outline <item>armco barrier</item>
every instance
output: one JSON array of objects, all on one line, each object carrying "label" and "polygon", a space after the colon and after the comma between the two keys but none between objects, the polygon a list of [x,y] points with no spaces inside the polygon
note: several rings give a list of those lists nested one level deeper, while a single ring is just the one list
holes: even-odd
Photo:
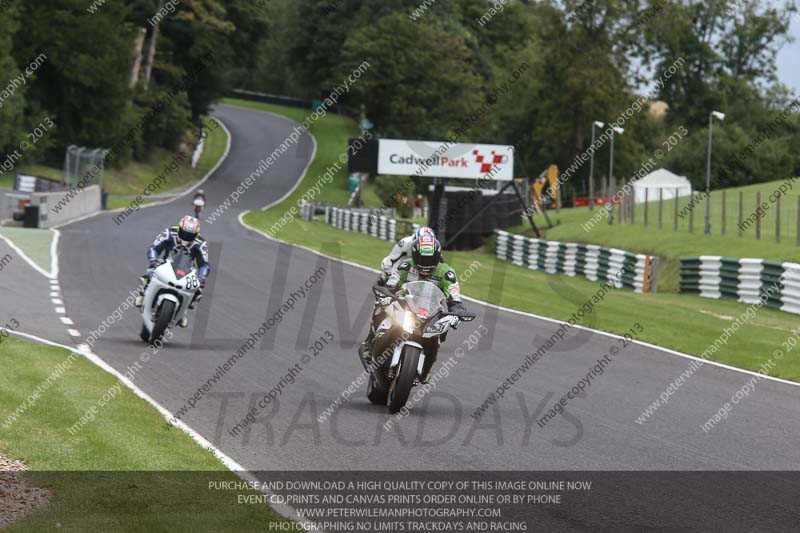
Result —
[{"label": "armco barrier", "polygon": [[[800,264],[787,262],[779,262],[753,258],[734,259],[717,256],[681,257],[680,282],[680,289],[682,293],[696,294],[703,297],[718,299],[728,299],[750,304],[758,303],[765,297],[765,305],[787,312],[800,314]],[[777,286],[777,290],[773,289],[768,294],[767,289]]]},{"label": "armco barrier", "polygon": [[658,257],[632,253],[621,250],[589,244],[566,243],[536,239],[513,234],[500,230],[496,230],[495,254],[498,259],[509,261],[517,265],[553,274],[560,273],[572,276],[582,276],[594,281],[608,282],[616,288],[627,288],[639,292],[655,292]]},{"label": "armco barrier", "polygon": [[72,220],[88,214],[98,212],[102,209],[101,190],[98,185],[91,185],[82,190],[78,189],[54,192],[36,192],[31,194],[31,205],[39,205],[39,228],[46,228]]},{"label": "armco barrier", "polygon": [[[398,239],[398,226],[402,226],[402,224],[391,218],[383,216],[376,216],[368,210],[356,210],[331,207],[327,209],[326,218],[327,223],[337,228],[352,231],[363,233],[389,241],[394,241]],[[408,233],[418,228],[418,224],[412,224],[412,229]],[[401,233],[401,237],[406,235]]]}]

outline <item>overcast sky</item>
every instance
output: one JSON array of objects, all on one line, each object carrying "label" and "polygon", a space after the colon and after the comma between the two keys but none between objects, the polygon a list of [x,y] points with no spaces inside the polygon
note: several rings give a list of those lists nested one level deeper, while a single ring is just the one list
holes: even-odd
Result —
[{"label": "overcast sky", "polygon": [[800,16],[796,15],[793,19],[790,33],[794,36],[795,41],[785,46],[781,50],[777,58],[779,79],[785,84],[791,88],[795,96],[800,96]]}]

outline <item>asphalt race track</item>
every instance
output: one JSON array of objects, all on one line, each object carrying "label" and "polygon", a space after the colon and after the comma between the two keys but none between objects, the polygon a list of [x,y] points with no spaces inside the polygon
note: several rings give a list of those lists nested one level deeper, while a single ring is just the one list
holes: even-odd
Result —
[{"label": "asphalt race track", "polygon": [[[385,408],[369,404],[363,387],[329,419],[320,423],[317,418],[363,371],[354,350],[366,332],[374,273],[268,239],[240,225],[238,214],[276,201],[295,185],[313,153],[313,141],[306,137],[270,169],[265,177],[213,224],[201,224],[201,232],[211,245],[212,269],[207,293],[188,330],[177,329],[171,342],[137,373],[134,383],[172,412],[178,411],[282,304],[322,266],[325,274],[229,371],[216,380],[182,419],[248,470],[596,470],[791,470],[800,467],[800,405],[797,387],[764,379],[724,422],[706,434],[699,427],[751,377],[747,374],[710,365],[703,366],[643,426],[634,421],[690,363],[689,359],[636,343],[623,348],[616,338],[597,333],[572,333],[543,357],[478,422],[469,415],[522,363],[523,359],[559,328],[557,323],[468,303],[478,317],[449,335],[438,360],[448,360],[458,347],[466,352],[426,400],[387,432],[382,426],[391,418]],[[63,227],[60,246],[60,283],[71,318],[85,337],[120,305],[146,268],[146,248],[156,235],[191,210],[190,197],[140,211],[118,226],[107,213]],[[273,115],[220,105],[214,113],[233,133],[229,157],[204,186],[209,203],[201,221],[290,133],[293,123]],[[138,339],[141,318],[133,308],[98,340],[93,351],[123,373],[147,347]],[[270,406],[258,412],[256,422],[232,437],[230,431],[274,387],[326,331],[336,339],[309,360]],[[535,422],[613,347],[621,348],[601,376],[596,377],[585,395],[569,403],[565,413],[541,428]],[[48,337],[55,319],[51,315],[25,316],[23,331]],[[489,333],[478,348],[470,348],[464,341],[483,324]],[[579,307],[582,296],[570,296]]]}]

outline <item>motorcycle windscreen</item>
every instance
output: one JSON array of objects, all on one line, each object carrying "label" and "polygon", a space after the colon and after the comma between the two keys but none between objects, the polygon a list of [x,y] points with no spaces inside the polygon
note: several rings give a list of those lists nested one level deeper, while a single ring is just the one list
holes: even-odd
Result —
[{"label": "motorcycle windscreen", "polygon": [[178,279],[179,279],[189,274],[194,268],[194,262],[190,254],[186,253],[176,253],[172,258],[172,265]]},{"label": "motorcycle windscreen", "polygon": [[446,299],[445,295],[435,284],[425,281],[407,282],[402,288],[408,293],[406,303],[410,310],[419,316],[428,317],[440,312],[447,312]]}]

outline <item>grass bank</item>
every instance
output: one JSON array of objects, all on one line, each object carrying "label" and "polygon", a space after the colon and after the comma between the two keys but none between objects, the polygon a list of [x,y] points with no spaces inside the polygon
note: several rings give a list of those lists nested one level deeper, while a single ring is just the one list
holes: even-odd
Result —
[{"label": "grass bank", "polygon": [[[735,258],[751,257],[782,261],[800,262],[800,247],[796,247],[793,237],[784,236],[780,244],[763,234],[761,240],[755,240],[753,227],[741,237],[737,235],[735,223],[728,223],[725,236],[720,233],[721,205],[717,205],[718,213],[712,212],[712,221],[716,223],[710,235],[703,234],[704,203],[694,209],[695,223],[693,234],[688,232],[688,227],[679,226],[676,232],[674,226],[675,201],[664,201],[662,229],[658,227],[658,205],[653,203],[649,207],[649,222],[646,228],[643,222],[643,205],[636,206],[636,223],[619,224],[616,219],[610,226],[605,218],[586,231],[583,226],[598,212],[583,208],[562,209],[559,214],[551,212],[550,217],[554,224],[553,228],[547,229],[543,218],[538,216],[535,220],[543,231],[544,238],[555,241],[589,243],[624,249],[632,252],[656,255],[661,258],[661,264],[658,290],[662,292],[677,292],[679,284],[679,259],[686,256],[717,255]],[[782,182],[773,182],[740,188],[754,198],[754,190],[764,191],[763,198]],[[524,225],[509,230],[516,233],[533,236],[530,226]],[[727,198],[738,198],[738,188],[725,191]],[[678,202],[679,210],[687,203],[683,198]],[[721,196],[721,192],[714,192],[712,198]],[[788,218],[786,211],[782,211],[782,218]],[[689,222],[681,221],[685,226]]]},{"label": "grass bank", "polygon": [[[240,479],[225,469],[211,453],[203,449],[181,431],[168,424],[154,408],[125,388],[97,412],[96,418],[73,435],[67,430],[117,383],[116,379],[81,357],[73,357],[64,349],[33,344],[8,337],[0,345],[3,370],[0,374],[0,449],[7,456],[26,461],[28,468],[28,485],[48,489],[52,494],[50,504],[12,526],[9,531],[48,531],[57,528],[64,531],[199,531],[204,530],[227,531],[261,530],[284,520],[262,505],[238,505],[237,495],[249,493],[232,490],[209,490],[209,481],[234,481]],[[45,382],[61,362],[69,366],[31,405],[9,425],[9,417]]]},{"label": "grass bank", "polygon": [[[132,198],[142,193],[155,177],[171,165],[177,154],[157,147],[145,161],[133,161],[121,168],[114,168],[110,166],[105,169],[103,187],[109,194],[107,205],[109,209],[124,207],[130,204]],[[191,155],[182,162],[178,169],[169,176],[167,186],[155,192],[156,195],[163,195],[180,191],[203,177],[221,158],[227,145],[228,135],[222,127],[214,127],[211,117],[204,117],[203,122],[208,133],[203,152],[195,169],[191,168],[190,161]],[[36,175],[58,180],[63,178],[63,169],[39,165],[29,165],[19,168],[19,173]],[[0,186],[13,187],[13,176],[3,176],[0,180]],[[151,201],[147,200],[143,205]]]},{"label": "grass bank", "polygon": [[[609,293],[588,317],[584,325],[619,334],[625,333],[637,320],[644,328],[642,340],[695,355],[701,355],[746,308],[743,304],[675,294],[638,294],[622,290],[616,290]],[[496,304],[565,321],[597,291],[598,284],[585,279],[541,273],[496,260],[489,249],[477,252],[446,252],[446,258],[462,279],[462,292],[469,296]],[[278,231],[277,238],[311,248],[339,258],[375,268],[391,244],[366,235],[336,229],[319,222],[308,222],[295,219]],[[713,360],[752,370],[758,369],[796,326],[796,316],[765,308],[743,326],[735,338],[713,355]],[[353,123],[337,116],[327,116],[313,125],[311,131],[318,143],[317,155],[303,183],[314,183],[321,172],[335,161],[346,145],[346,138],[356,130]],[[247,224],[264,232],[275,224],[305,190],[301,184],[293,195],[271,209],[247,213],[244,219]],[[783,358],[772,374],[788,379],[800,380],[800,360]],[[248,102],[246,107],[276,112],[297,121],[305,119],[304,111]],[[321,192],[323,200],[347,197],[343,173]],[[469,279],[464,280],[466,271],[471,273]]]}]

